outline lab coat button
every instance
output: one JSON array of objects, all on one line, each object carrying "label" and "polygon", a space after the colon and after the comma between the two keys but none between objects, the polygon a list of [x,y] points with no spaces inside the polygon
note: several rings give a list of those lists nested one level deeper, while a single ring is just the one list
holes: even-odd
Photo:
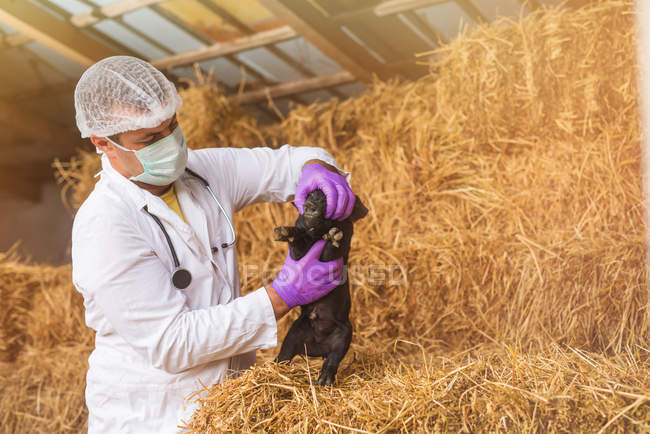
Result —
[{"label": "lab coat button", "polygon": [[218,249],[218,247],[212,247],[211,250],[213,254],[217,253]]}]

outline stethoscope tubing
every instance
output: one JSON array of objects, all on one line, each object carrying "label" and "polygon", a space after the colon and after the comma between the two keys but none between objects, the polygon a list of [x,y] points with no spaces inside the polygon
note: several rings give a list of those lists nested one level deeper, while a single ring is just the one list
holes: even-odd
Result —
[{"label": "stethoscope tubing", "polygon": [[159,218],[155,215],[149,212],[147,204],[144,207],[144,211],[153,218],[153,219],[161,229],[168,244],[173,258],[174,265],[177,269],[180,265],[175,249],[171,240],[167,232]]},{"label": "stethoscope tubing", "polygon": [[222,213],[226,219],[231,231],[232,235],[232,241],[228,243],[222,243],[221,246],[222,248],[226,248],[236,243],[236,234],[231,220],[223,207],[220,203],[211,187],[205,178],[199,175],[195,172],[188,168],[186,168],[185,171],[196,178],[201,181],[208,191],[218,206]]},{"label": "stethoscope tubing", "polygon": [[226,219],[231,231],[233,237],[231,242],[227,243],[222,243],[221,246],[222,248],[226,248],[236,243],[236,234],[232,223],[226,212],[216,197],[213,191],[209,185],[206,185],[207,189],[212,196],[215,201]]},{"label": "stethoscope tubing", "polygon": [[[174,270],[171,279],[175,287],[179,289],[184,289],[191,283],[192,277],[190,271],[181,267],[175,248],[164,226],[158,217],[149,211],[147,205],[144,205],[144,211],[153,218],[162,231],[169,247],[174,263]],[[207,180],[190,169],[186,168],[186,172],[200,181],[206,188],[216,203],[226,219],[232,234],[232,241],[228,243],[222,243],[220,248],[226,248],[235,244],[236,240],[236,234],[231,220],[210,186]]]}]

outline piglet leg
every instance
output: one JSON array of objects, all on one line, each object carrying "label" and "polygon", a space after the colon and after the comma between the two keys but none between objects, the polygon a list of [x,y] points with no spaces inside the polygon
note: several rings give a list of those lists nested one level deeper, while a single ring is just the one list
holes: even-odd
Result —
[{"label": "piglet leg", "polygon": [[309,341],[313,341],[313,331],[310,326],[309,321],[306,317],[301,316],[293,323],[283,341],[280,352],[276,359],[276,362],[288,361],[292,360],[295,355],[304,353],[305,349],[305,344]]},{"label": "piglet leg", "polygon": [[297,228],[294,227],[284,226],[274,228],[275,241],[280,241],[293,242],[297,234]]},{"label": "piglet leg", "polygon": [[329,231],[329,232],[323,235],[323,239],[331,241],[331,244],[335,247],[340,247],[340,243],[344,235],[343,231],[340,229],[336,227],[332,227]]},{"label": "piglet leg", "polygon": [[330,350],[325,357],[321,372],[317,381],[317,385],[329,385],[333,384],[340,363],[347,352],[352,338],[352,326],[348,323],[340,324],[338,329],[331,334],[328,340],[331,344]]}]

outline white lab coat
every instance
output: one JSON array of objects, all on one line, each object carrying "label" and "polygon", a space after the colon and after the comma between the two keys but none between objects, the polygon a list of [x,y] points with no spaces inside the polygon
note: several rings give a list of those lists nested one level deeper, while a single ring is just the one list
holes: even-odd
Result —
[{"label": "white lab coat", "polygon": [[[225,218],[205,187],[194,177],[184,173],[175,183],[178,199],[189,226],[158,197],[140,188],[114,170],[104,154],[102,158],[102,175],[94,190],[77,212],[73,226],[72,243],[73,282],[78,291],[83,295],[87,325],[96,331],[95,349],[90,356],[86,390],[86,403],[89,411],[88,432],[176,433],[181,420],[189,421],[196,406],[183,398],[202,388],[199,380],[207,386],[223,380],[229,368],[236,370],[246,369],[255,362],[255,350],[277,346],[277,330],[273,309],[264,287],[241,297],[235,247],[221,248],[221,243],[231,241],[231,232]],[[252,203],[267,201],[285,201],[294,194],[303,164],[312,158],[337,165],[331,155],[320,148],[285,146],[279,149],[261,148],[250,149],[218,148],[189,151],[188,167],[206,179],[231,219],[234,213]],[[160,228],[143,209],[144,205],[162,221],[174,245],[181,265],[192,273],[192,283],[184,290],[177,290],[169,280],[174,267],[171,252]],[[270,233],[272,227],[258,229]]]}]

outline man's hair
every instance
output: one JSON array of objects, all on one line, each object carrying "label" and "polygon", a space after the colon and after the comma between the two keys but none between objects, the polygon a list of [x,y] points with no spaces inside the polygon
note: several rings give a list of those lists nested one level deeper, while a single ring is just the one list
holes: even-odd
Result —
[{"label": "man's hair", "polygon": [[123,144],[120,141],[120,137],[122,133],[117,133],[117,134],[110,136],[108,136],[109,139],[121,145]]}]

